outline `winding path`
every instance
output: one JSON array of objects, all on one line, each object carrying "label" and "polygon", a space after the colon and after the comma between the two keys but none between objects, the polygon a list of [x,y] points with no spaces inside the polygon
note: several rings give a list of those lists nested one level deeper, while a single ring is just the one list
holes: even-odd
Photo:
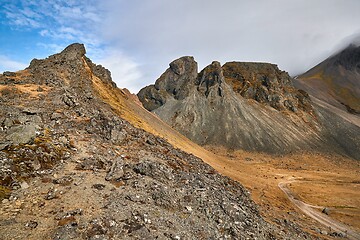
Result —
[{"label": "winding path", "polygon": [[360,240],[360,234],[352,230],[347,226],[341,223],[334,220],[328,216],[314,209],[315,208],[322,208],[320,209],[324,208],[320,206],[316,206],[308,204],[298,199],[293,195],[291,191],[287,186],[287,184],[288,184],[295,181],[294,179],[290,179],[289,181],[284,182],[280,182],[278,185],[280,189],[284,192],[291,202],[301,210],[307,215],[315,220],[328,227],[333,231],[344,234],[350,239]]}]

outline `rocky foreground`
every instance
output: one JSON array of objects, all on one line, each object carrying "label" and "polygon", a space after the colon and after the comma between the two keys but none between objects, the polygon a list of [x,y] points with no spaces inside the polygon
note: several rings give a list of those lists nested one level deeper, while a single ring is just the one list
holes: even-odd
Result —
[{"label": "rocky foreground", "polygon": [[100,99],[96,83],[100,81],[115,89],[108,70],[91,62],[85,55],[84,45],[74,43],[60,53],[43,60],[33,60],[27,69],[15,73],[7,72],[0,76],[0,185],[0,239],[303,239],[311,238],[294,224],[284,219],[280,219],[277,225],[266,222],[260,215],[248,192],[238,183],[219,174],[212,168],[194,156],[173,147],[163,139],[150,134],[133,126],[118,116],[111,107]]}]

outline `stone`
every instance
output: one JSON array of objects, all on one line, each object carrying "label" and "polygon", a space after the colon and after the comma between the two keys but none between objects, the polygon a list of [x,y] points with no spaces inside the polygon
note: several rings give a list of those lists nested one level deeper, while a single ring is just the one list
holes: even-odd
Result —
[{"label": "stone", "polygon": [[55,184],[58,184],[64,186],[70,185],[73,181],[73,178],[71,176],[67,175],[68,176],[64,176],[60,178],[56,178],[52,180],[54,181],[51,181]]},{"label": "stone", "polygon": [[63,117],[62,114],[55,112],[51,115],[51,120],[58,120],[62,118]]},{"label": "stone", "polygon": [[29,187],[28,183],[24,181],[20,183],[21,189],[28,189]]},{"label": "stone", "polygon": [[30,229],[35,229],[38,225],[39,224],[35,221],[32,220],[28,222],[25,224],[25,227],[32,228]]},{"label": "stone", "polygon": [[111,131],[111,141],[115,144],[122,144],[126,138],[127,134],[125,130],[122,130],[114,129],[112,130]]},{"label": "stone", "polygon": [[72,217],[78,215],[83,215],[83,209],[75,209],[70,211],[63,213],[65,212],[58,213],[55,217],[54,219],[56,220],[60,220]]},{"label": "stone", "polygon": [[96,184],[92,185],[92,188],[99,190],[103,190],[105,187],[105,185],[103,184]]},{"label": "stone", "polygon": [[114,160],[107,174],[106,175],[105,180],[108,181],[120,181],[124,176],[123,163],[122,158],[118,158]]},{"label": "stone", "polygon": [[50,188],[46,195],[45,195],[44,199],[46,200],[50,200],[54,199],[58,197],[58,190],[54,188]]},{"label": "stone", "polygon": [[13,126],[14,123],[12,122],[14,121],[9,118],[5,118],[4,123],[3,121],[3,126],[6,128],[8,128],[12,126]]},{"label": "stone", "polygon": [[16,73],[8,71],[4,71],[6,72],[3,72],[3,76],[10,77],[15,77],[16,75]]},{"label": "stone", "polygon": [[329,209],[325,207],[324,209],[323,207],[322,213],[327,214],[325,215],[329,215],[330,211]]},{"label": "stone", "polygon": [[6,136],[6,139],[12,143],[10,144],[17,145],[22,144],[26,144],[32,142],[36,136],[36,132],[39,127],[36,125],[31,124],[27,125],[14,126],[10,129],[9,130],[9,135]]}]

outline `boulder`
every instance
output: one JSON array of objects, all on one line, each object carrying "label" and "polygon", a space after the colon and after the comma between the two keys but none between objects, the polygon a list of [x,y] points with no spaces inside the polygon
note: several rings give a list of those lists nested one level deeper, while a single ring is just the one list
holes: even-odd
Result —
[{"label": "boulder", "polygon": [[24,125],[14,126],[9,129],[8,134],[5,139],[11,143],[11,145],[27,144],[30,143],[34,140],[36,136],[36,132],[39,127],[38,126],[33,124],[28,124],[30,125]]}]

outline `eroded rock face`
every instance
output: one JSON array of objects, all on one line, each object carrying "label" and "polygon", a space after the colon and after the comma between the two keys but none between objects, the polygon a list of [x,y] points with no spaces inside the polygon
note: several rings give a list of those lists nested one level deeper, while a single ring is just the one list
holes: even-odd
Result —
[{"label": "eroded rock face", "polygon": [[220,63],[216,61],[214,61],[214,62],[199,73],[195,82],[198,91],[203,94],[207,97],[211,95],[217,96],[215,95],[222,96],[223,89],[222,91],[222,85],[224,81],[224,77],[222,69]]},{"label": "eroded rock face", "polygon": [[184,99],[188,94],[191,87],[189,83],[195,82],[197,75],[198,68],[197,67],[197,62],[191,57],[186,56],[176,60],[170,63],[170,68],[165,71],[158,80],[154,84],[143,89],[138,93],[138,96],[145,107],[147,109],[151,111],[165,104],[167,99],[171,96],[172,98],[179,99]]},{"label": "eroded rock face", "polygon": [[[236,62],[226,63],[223,67],[219,62],[215,61],[198,73],[196,71],[196,64],[192,57],[184,57],[172,62],[170,66],[154,85],[146,87],[139,92],[138,96],[144,107],[160,116],[165,121],[195,142],[204,145],[221,145],[231,148],[242,148],[248,150],[255,150],[276,152],[283,151],[282,145],[286,145],[293,149],[301,147],[295,145],[301,141],[296,135],[307,128],[301,118],[306,117],[315,129],[317,125],[309,97],[305,92],[295,89],[291,83],[291,79],[287,73],[279,70],[275,65],[264,63],[246,63]],[[294,115],[296,124],[286,115]],[[247,99],[258,102],[257,104],[251,103]],[[189,69],[184,62],[191,63]],[[295,127],[300,123],[301,127]]]},{"label": "eroded rock face", "polygon": [[[291,79],[287,72],[279,70],[276,65],[267,63],[256,63],[230,62],[221,66],[219,62],[214,62],[197,74],[194,67],[190,68],[183,67],[183,60],[194,62],[193,58],[185,57],[174,61],[161,77],[155,83],[140,90],[138,96],[144,107],[158,115],[163,120],[193,141],[202,145],[209,145],[224,146],[230,149],[239,149],[268,152],[277,154],[303,150],[333,152],[348,155],[357,158],[359,146],[356,134],[359,130],[354,126],[338,118],[324,119],[324,114],[320,108],[315,109],[307,93],[294,87]],[[350,136],[339,141],[334,139],[334,135],[343,136],[345,131]],[[333,123],[338,122],[339,128],[330,127],[329,122]],[[345,147],[344,142],[351,147]]]},{"label": "eroded rock face", "polygon": [[225,64],[223,67],[224,75],[227,83],[232,86],[233,90],[244,98],[253,99],[260,103],[265,103],[278,110],[289,110],[296,113],[299,109],[309,113],[313,111],[309,97],[305,92],[295,88],[292,83],[290,76],[284,71],[279,70],[276,65],[265,63],[253,63],[231,62]]}]

